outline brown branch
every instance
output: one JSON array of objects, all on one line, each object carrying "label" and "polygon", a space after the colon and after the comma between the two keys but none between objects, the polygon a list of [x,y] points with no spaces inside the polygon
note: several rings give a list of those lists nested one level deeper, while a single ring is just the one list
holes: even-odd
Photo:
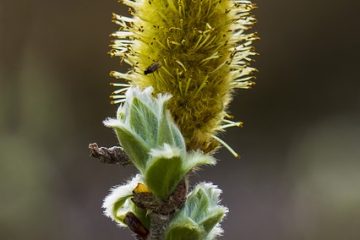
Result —
[{"label": "brown branch", "polygon": [[128,156],[121,147],[119,147],[115,146],[110,148],[102,147],[98,147],[97,143],[91,143],[90,145],[89,143],[90,156],[98,159],[102,162],[108,164],[119,164],[123,166],[129,165],[131,162]]}]

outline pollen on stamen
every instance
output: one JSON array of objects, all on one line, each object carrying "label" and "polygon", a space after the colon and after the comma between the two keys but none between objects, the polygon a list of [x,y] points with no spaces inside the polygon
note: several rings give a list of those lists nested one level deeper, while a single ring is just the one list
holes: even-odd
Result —
[{"label": "pollen on stamen", "polygon": [[220,126],[220,129],[223,130],[227,128],[234,127],[243,127],[243,122],[235,122],[229,121],[228,123]]},{"label": "pollen on stamen", "polygon": [[110,84],[111,86],[120,87],[130,87],[130,84],[126,83],[115,83],[111,82]]},{"label": "pollen on stamen", "polygon": [[240,155],[228,145],[228,144],[218,137],[214,135],[212,137],[221,144],[236,158],[240,158]]},{"label": "pollen on stamen", "polygon": [[124,99],[127,97],[124,95],[112,95],[111,94],[110,99]]},{"label": "pollen on stamen", "polygon": [[113,96],[120,93],[125,92],[130,88],[128,86],[127,88],[123,88],[113,91],[112,96]]},{"label": "pollen on stamen", "polygon": [[115,104],[123,103],[127,100],[125,99],[118,99],[120,100],[116,100],[110,101],[110,104],[116,105]]}]

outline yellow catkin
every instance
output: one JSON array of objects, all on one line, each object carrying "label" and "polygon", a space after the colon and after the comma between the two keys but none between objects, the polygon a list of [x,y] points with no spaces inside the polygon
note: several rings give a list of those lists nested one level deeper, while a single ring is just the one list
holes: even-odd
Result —
[{"label": "yellow catkin", "polygon": [[128,88],[127,84],[136,85],[142,88],[150,86],[154,87],[154,93],[168,92],[173,96],[168,107],[186,140],[188,150],[200,149],[206,152],[210,152],[217,148],[220,141],[216,134],[228,127],[241,125],[237,122],[233,122],[228,119],[226,111],[232,97],[233,90],[237,88],[249,88],[253,85],[252,78],[252,73],[256,70],[249,66],[252,57],[255,53],[251,43],[257,39],[256,34],[249,32],[256,19],[250,14],[255,7],[250,1],[230,0],[123,0],[122,3],[129,6],[130,17],[113,14],[113,21],[121,27],[113,35],[111,55],[119,57],[131,67],[127,73],[111,72],[112,76],[126,83],[114,83],[121,88],[113,93],[112,98],[114,103],[120,103],[124,100],[122,88]]}]

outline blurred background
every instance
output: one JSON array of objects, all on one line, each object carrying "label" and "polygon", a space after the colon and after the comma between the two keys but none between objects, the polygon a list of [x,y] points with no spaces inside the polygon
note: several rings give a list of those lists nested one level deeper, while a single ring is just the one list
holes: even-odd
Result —
[{"label": "blurred background", "polygon": [[[192,182],[212,181],[224,189],[223,202],[231,210],[223,225],[225,230],[224,240],[359,240],[360,236],[360,85],[359,73],[360,61],[359,1],[351,0],[336,1],[322,0],[257,0],[258,8],[255,13],[258,19],[257,29],[262,39],[256,43],[258,55],[255,65],[259,70],[256,88],[238,92],[230,110],[237,118],[246,122],[243,129],[231,129],[222,137],[241,154],[241,160],[235,159],[224,149],[216,155],[220,161],[216,167],[205,168],[192,178]],[[108,71],[120,69],[119,61],[108,56],[109,34],[117,28],[111,22],[111,12],[124,13],[128,10],[113,0],[99,1],[77,0],[52,1],[48,0],[0,0],[0,239],[5,240],[64,240],[132,239],[128,230],[120,229],[102,214],[101,203],[110,188],[127,180],[135,173],[135,169],[104,165],[89,157],[87,146],[91,141],[103,146],[116,145],[116,139],[112,131],[101,124],[103,119],[114,115],[115,107],[109,104],[108,96],[113,89],[109,85]]]}]

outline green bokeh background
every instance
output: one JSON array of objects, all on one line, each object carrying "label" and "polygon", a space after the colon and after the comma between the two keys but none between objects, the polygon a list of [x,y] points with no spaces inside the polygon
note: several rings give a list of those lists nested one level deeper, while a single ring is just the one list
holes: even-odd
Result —
[{"label": "green bokeh background", "polygon": [[[255,64],[259,70],[256,88],[249,91],[238,91],[230,112],[246,123],[243,129],[230,129],[222,137],[242,155],[241,160],[234,159],[225,149],[215,155],[221,160],[216,167],[204,169],[192,178],[194,183],[203,180],[216,182],[224,191],[222,202],[231,209],[224,223],[225,240],[360,240],[360,85],[359,72],[360,60],[359,1],[293,0],[258,0],[256,14],[259,21],[256,28],[262,39],[255,44],[260,54]],[[103,165],[88,157],[87,144],[95,141],[104,146],[117,144],[113,133],[102,125],[102,120],[115,114],[115,107],[110,105],[108,96],[113,89],[109,85],[108,71],[120,69],[119,61],[107,55],[109,40],[108,35],[117,28],[111,23],[111,12],[125,13],[127,9],[117,4],[115,0],[97,1],[73,0],[58,1],[46,0],[0,0],[0,239],[5,240],[58,240],[132,239],[128,231],[120,229],[102,214],[100,206],[110,187],[122,183],[135,173],[134,169]]]}]

